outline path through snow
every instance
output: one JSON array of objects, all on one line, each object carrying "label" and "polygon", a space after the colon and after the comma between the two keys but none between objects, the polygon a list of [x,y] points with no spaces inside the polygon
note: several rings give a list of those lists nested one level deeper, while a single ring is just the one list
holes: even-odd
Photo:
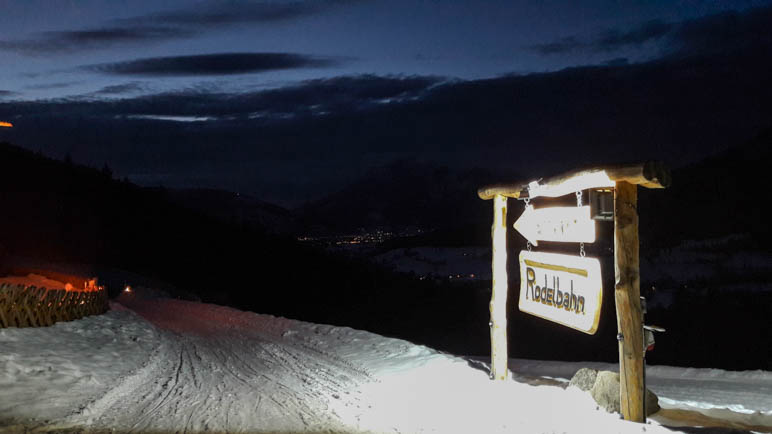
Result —
[{"label": "path through snow", "polygon": [[[477,364],[403,341],[352,329],[312,324],[205,304],[158,298],[146,298],[124,295],[108,314],[38,329],[0,329],[0,426],[17,428],[111,430],[122,432],[278,431],[389,432],[645,432],[670,432],[655,423],[646,426],[620,421],[617,416],[600,411],[586,393],[554,386],[533,386],[516,381],[492,382]],[[513,368],[527,374],[559,376],[574,368],[564,363],[514,361]],[[769,373],[758,373],[761,382],[770,380]],[[753,406],[742,400],[743,410],[754,411]],[[688,371],[669,367],[674,375]],[[682,389],[695,386],[682,383]],[[692,377],[681,375],[683,382]]]},{"label": "path through snow", "polygon": [[333,354],[294,339],[284,339],[293,335],[293,321],[270,317],[264,317],[223,307],[165,299],[146,301],[124,300],[125,304],[158,328],[160,339],[148,362],[137,372],[120,380],[118,387],[71,418],[72,422],[102,428],[117,428],[134,431],[238,431],[271,430],[292,432],[303,431],[343,431],[350,427],[340,418],[346,407],[360,407],[359,385],[374,381],[366,371]]}]

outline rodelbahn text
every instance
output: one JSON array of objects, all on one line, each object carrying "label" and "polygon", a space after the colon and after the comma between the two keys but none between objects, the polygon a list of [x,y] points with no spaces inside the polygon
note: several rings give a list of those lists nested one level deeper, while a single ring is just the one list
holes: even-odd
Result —
[{"label": "rodelbahn text", "polygon": [[602,286],[599,261],[597,259],[559,254],[540,252],[522,251],[519,258],[521,282],[519,305],[520,310],[548,320],[556,322],[589,334],[594,334],[597,330],[602,300]]}]

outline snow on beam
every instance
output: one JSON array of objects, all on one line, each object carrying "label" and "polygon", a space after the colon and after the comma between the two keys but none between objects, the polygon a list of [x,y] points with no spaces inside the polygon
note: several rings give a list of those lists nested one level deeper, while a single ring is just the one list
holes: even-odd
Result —
[{"label": "snow on beam", "polygon": [[671,182],[670,170],[662,162],[650,161],[650,162],[610,166],[604,166],[575,170],[540,181],[534,181],[526,183],[495,184],[483,187],[478,190],[478,195],[481,199],[489,200],[498,195],[514,198],[557,197],[572,193],[577,191],[591,188],[614,187],[619,180],[648,188],[667,188]]}]

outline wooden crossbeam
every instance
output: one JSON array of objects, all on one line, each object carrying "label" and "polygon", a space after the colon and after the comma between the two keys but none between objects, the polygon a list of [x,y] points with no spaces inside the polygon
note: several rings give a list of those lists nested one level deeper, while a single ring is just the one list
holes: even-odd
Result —
[{"label": "wooden crossbeam", "polygon": [[478,191],[478,196],[482,199],[488,200],[492,199],[497,195],[520,199],[528,197],[557,197],[591,188],[614,187],[617,182],[624,182],[648,188],[667,188],[671,182],[670,170],[661,162],[652,161],[643,163],[596,167],[576,170],[542,180],[532,184],[535,181],[494,184],[482,187]]}]

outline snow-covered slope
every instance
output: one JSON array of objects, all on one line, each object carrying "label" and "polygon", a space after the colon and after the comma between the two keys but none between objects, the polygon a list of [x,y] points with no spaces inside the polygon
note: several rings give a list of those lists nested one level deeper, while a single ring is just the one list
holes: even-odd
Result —
[{"label": "snow-covered slope", "polygon": [[[644,432],[671,432],[654,422],[646,426],[623,422],[616,416],[597,409],[591,398],[573,388],[527,384],[522,381],[492,382],[478,362],[442,353],[406,342],[352,329],[312,324],[205,304],[160,298],[122,297],[108,313],[46,328],[0,329],[0,425],[7,428],[80,429],[130,431],[221,431],[448,432]],[[691,405],[676,390],[698,391],[706,375],[712,378],[711,387],[759,394],[753,399],[735,401],[730,393],[717,401],[707,392],[694,405],[729,406],[730,401],[763,420],[772,413],[770,387],[772,374],[764,372],[731,374],[720,371],[698,371],[673,368],[650,369],[651,384],[663,377],[662,402],[675,407]],[[518,381],[526,375],[569,377],[579,364],[512,360]],[[664,383],[672,384],[673,393],[669,396]]]}]

